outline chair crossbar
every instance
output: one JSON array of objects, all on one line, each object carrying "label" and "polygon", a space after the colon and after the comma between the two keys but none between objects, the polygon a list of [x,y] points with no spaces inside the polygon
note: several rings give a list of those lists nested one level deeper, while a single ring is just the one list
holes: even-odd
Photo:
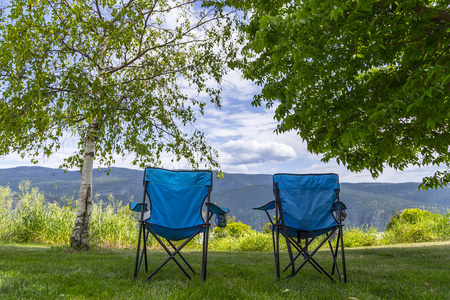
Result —
[{"label": "chair crossbar", "polygon": [[[184,262],[190,269],[195,275],[196,273],[196,271],[194,269],[188,262],[181,253],[179,250],[176,254],[178,254]],[[170,240],[166,240],[172,247],[176,252],[177,250],[177,249]]]},{"label": "chair crossbar", "polygon": [[324,274],[328,276],[332,281],[336,282],[336,280],[318,263],[313,257],[313,256],[325,243],[328,239],[335,231],[336,230],[332,230],[321,242],[314,250],[310,253],[303,249],[304,253],[304,260],[302,263],[291,276],[295,276],[306,263],[309,262],[314,266],[314,263],[320,270]]},{"label": "chair crossbar", "polygon": [[188,243],[199,233],[200,233],[203,228],[204,227],[200,227],[194,234],[192,234],[189,238],[184,241],[182,245],[176,248],[171,241],[166,239],[174,250],[173,253],[159,237],[157,234],[156,235],[146,223],[145,225],[146,229],[150,232],[167,253],[170,256],[166,260],[147,277],[147,281],[151,278],[165,265],[172,259],[177,265],[189,279],[192,279],[188,272],[186,270],[174,256],[178,254],[181,258],[191,270],[194,274],[196,273],[192,266],[185,259],[180,252],[184,247]]},{"label": "chair crossbar", "polygon": [[[306,260],[307,252],[307,246],[304,248],[301,246],[300,241],[296,241],[291,237],[290,236],[291,244],[298,252],[298,253],[293,260],[294,263],[300,255],[304,255],[303,256]],[[320,273],[322,273],[320,269],[316,264],[315,260],[308,260],[309,263]],[[289,262],[289,263],[282,272],[284,272],[291,266],[292,262]],[[313,241],[311,239],[311,241],[309,243]]]}]

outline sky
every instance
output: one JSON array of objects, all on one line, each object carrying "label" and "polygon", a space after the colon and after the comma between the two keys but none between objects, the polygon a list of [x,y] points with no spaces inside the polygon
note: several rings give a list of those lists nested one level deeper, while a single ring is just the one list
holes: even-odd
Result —
[{"label": "sky", "polygon": [[[423,177],[432,175],[437,168],[424,168],[412,167],[404,171],[397,171],[387,168],[380,177],[374,180],[369,172],[353,173],[347,170],[344,166],[340,166],[334,161],[327,163],[320,162],[321,156],[308,153],[306,145],[295,132],[291,132],[278,135],[274,133],[277,123],[274,119],[274,111],[261,107],[252,107],[251,103],[254,95],[258,93],[259,89],[254,83],[242,79],[238,72],[230,72],[224,77],[222,99],[222,108],[218,109],[212,104],[206,107],[204,115],[198,115],[195,126],[198,130],[203,131],[210,145],[219,152],[219,162],[224,173],[263,174],[288,173],[308,174],[313,173],[338,173],[341,182],[420,182]],[[76,151],[77,139],[73,138],[65,141],[61,150],[48,158],[40,158],[37,166],[56,168],[62,163],[63,159]],[[32,165],[29,158],[21,159],[16,153],[0,158],[0,168],[7,168]],[[173,155],[166,154],[162,160],[165,168],[172,169],[186,169],[190,167],[184,162],[171,162]],[[137,168],[131,165],[132,155],[125,158],[116,159],[116,164],[112,167]],[[167,18],[167,20],[174,20],[177,18]],[[193,92],[186,88],[188,94]]]},{"label": "sky", "polygon": [[[258,93],[259,89],[254,83],[242,79],[238,72],[230,72],[225,78],[223,85],[222,108],[218,109],[213,104],[207,105],[204,115],[199,115],[195,124],[196,128],[204,132],[209,144],[219,152],[219,162],[224,173],[263,174],[288,173],[304,174],[315,173],[338,173],[341,182],[420,182],[422,178],[433,174],[436,169],[412,167],[404,171],[397,171],[387,168],[380,177],[374,180],[368,172],[352,173],[343,166],[339,166],[335,161],[324,163],[320,161],[321,157],[308,152],[305,144],[295,132],[291,132],[278,135],[274,133],[277,123],[274,119],[274,111],[261,107],[252,107],[251,102],[254,95]],[[54,154],[49,158],[40,158],[37,166],[56,168],[62,163],[63,158],[74,152],[77,140],[73,139],[64,143],[62,150]],[[20,166],[32,166],[29,158],[22,159],[17,155],[13,154],[0,158],[0,168],[8,168]],[[171,163],[172,155],[166,155],[163,159],[164,167],[170,169],[185,169],[189,166],[182,162]],[[131,165],[131,155],[123,159],[117,159],[114,167],[137,168]]]}]

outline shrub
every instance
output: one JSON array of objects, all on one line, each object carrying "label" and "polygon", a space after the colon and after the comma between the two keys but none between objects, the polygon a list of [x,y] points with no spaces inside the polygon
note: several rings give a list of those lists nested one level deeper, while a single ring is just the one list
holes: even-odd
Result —
[{"label": "shrub", "polygon": [[[93,201],[99,204],[93,204],[93,209],[91,217],[91,242],[98,245],[113,247],[133,247],[137,242],[138,233],[137,226],[138,223],[135,218],[136,213],[132,211],[126,206],[122,206],[122,202],[115,200],[113,196],[109,194],[108,199],[108,205],[103,205],[103,202]],[[151,246],[153,240],[149,238],[149,245]]]},{"label": "shrub", "polygon": [[443,240],[449,240],[450,238],[450,211],[449,211],[443,215],[441,216],[443,217],[439,218],[437,223],[434,228],[434,230],[438,233],[439,237]]},{"label": "shrub", "polygon": [[235,238],[227,237],[223,237],[225,238],[215,238],[210,240],[209,248],[210,250],[223,251],[234,251],[238,250],[237,244]]},{"label": "shrub", "polygon": [[378,232],[377,227],[361,226],[359,227],[352,227],[348,229],[344,230],[344,246],[352,248],[355,247],[382,245],[387,243],[382,232]]},{"label": "shrub", "polygon": [[268,251],[272,249],[272,239],[271,235],[259,232],[253,231],[248,234],[240,238],[239,237],[238,249],[242,251]]},{"label": "shrub", "polygon": [[239,222],[235,222],[235,217],[227,217],[227,226],[224,228],[214,227],[212,234],[211,249],[222,251],[261,251],[270,250],[272,246],[271,235],[269,234],[258,232],[254,230],[249,225]]},{"label": "shrub", "polygon": [[421,222],[425,220],[432,220],[436,218],[436,215],[431,212],[418,209],[404,209],[400,215],[397,211],[397,213],[392,217],[391,217],[386,226],[386,230],[388,230],[394,227],[400,222],[400,223],[409,224],[416,224]]},{"label": "shrub", "polygon": [[241,237],[248,234],[253,231],[250,225],[244,224],[240,222],[235,222],[235,217],[227,217],[227,226],[223,228],[217,227],[214,228],[212,234],[213,232],[213,237],[218,238],[232,237],[237,238]]},{"label": "shrub", "polygon": [[401,213],[396,213],[389,221],[386,227],[386,239],[391,243],[409,243],[445,240],[449,238],[450,236],[448,231],[449,219],[448,213],[444,215],[418,209],[406,209]]}]

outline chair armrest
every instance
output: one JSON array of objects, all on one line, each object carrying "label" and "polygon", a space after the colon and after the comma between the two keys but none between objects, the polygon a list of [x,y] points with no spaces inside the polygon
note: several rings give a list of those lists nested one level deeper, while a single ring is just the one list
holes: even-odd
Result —
[{"label": "chair armrest", "polygon": [[272,201],[262,206],[258,207],[254,207],[253,209],[256,210],[261,210],[265,211],[274,209],[275,207],[275,201],[276,200]]},{"label": "chair armrest", "polygon": [[141,212],[142,208],[143,207],[144,207],[144,211],[147,211],[147,205],[146,203],[136,202],[132,202],[128,204],[130,205],[129,206],[130,210],[137,212]]},{"label": "chair armrest", "polygon": [[214,204],[215,203],[210,203],[209,210],[214,214],[219,215],[223,215],[229,212],[229,209],[224,207],[220,207]]},{"label": "chair armrest", "polygon": [[[335,201],[333,204],[332,210],[333,216],[337,222],[339,222],[339,218],[341,222],[345,220],[347,215],[346,211],[345,211],[347,208],[345,204],[343,202],[339,201]],[[336,214],[340,211],[340,217]]]},{"label": "chair armrest", "polygon": [[341,210],[342,211],[348,208],[346,206],[343,202],[339,201],[335,201],[333,204],[333,206],[332,210],[334,211],[338,211],[339,206]]},{"label": "chair armrest", "polygon": [[222,228],[226,227],[227,225],[227,214],[229,211],[229,209],[228,208],[220,207],[210,202],[209,209],[211,213],[216,215],[216,226]]}]

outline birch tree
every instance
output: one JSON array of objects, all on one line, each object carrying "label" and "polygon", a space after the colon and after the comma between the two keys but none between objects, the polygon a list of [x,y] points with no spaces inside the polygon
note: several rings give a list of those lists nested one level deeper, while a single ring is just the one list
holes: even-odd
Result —
[{"label": "birch tree", "polygon": [[448,0],[313,0],[295,1],[287,0],[265,1],[243,0],[234,2],[236,6],[251,12],[249,23],[242,27],[247,39],[244,51],[249,61],[242,67],[247,78],[253,80],[262,87],[262,92],[254,98],[253,104],[276,108],[275,117],[279,122],[277,132],[295,131],[307,143],[309,152],[323,155],[323,161],[327,162],[333,159],[355,172],[369,170],[376,179],[387,166],[402,171],[412,166],[436,166],[438,171],[424,178],[421,187],[426,188],[442,187],[450,183],[450,8]]},{"label": "birch tree", "polygon": [[204,135],[193,126],[197,116],[203,114],[206,103],[220,107],[220,83],[228,62],[234,58],[236,52],[230,42],[232,12],[224,12],[220,3],[192,0],[13,0],[1,10],[0,29],[0,86],[1,90],[0,111],[0,155],[18,153],[24,158],[30,156],[33,163],[61,149],[63,141],[70,136],[78,140],[78,151],[66,159],[60,168],[79,167],[82,175],[76,221],[71,239],[71,248],[86,250],[89,246],[89,230],[93,196],[92,177],[94,161],[104,167],[112,166],[117,158],[133,154],[133,164],[140,166],[161,166],[161,154],[173,153],[174,160],[186,159],[192,167],[205,166],[209,168],[218,166],[216,151],[208,145]]}]

